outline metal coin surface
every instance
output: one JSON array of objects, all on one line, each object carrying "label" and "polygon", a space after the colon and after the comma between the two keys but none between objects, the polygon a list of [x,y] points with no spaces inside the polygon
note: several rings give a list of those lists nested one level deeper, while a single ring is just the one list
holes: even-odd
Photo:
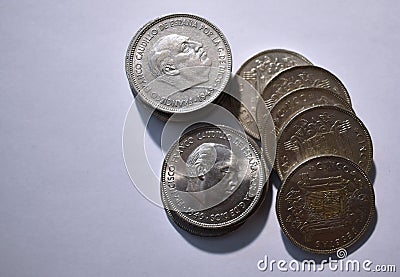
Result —
[{"label": "metal coin surface", "polygon": [[365,172],[369,172],[372,162],[372,142],[368,131],[364,125],[352,112],[333,106],[318,106],[303,111],[294,116],[283,128],[277,144],[276,167],[282,182],[290,172],[298,165],[308,158],[324,154],[328,154],[346,157],[359,165]]},{"label": "metal coin surface", "polygon": [[355,163],[342,157],[332,156],[319,156],[305,161],[293,170],[280,188],[277,197],[276,210],[281,228],[287,237],[297,246],[307,251],[320,254],[334,253],[341,248],[346,248],[357,242],[366,231],[374,215],[375,208],[373,187],[363,170]]},{"label": "metal coin surface", "polygon": [[346,89],[340,80],[334,75],[328,71],[320,67],[309,65],[303,66],[293,67],[285,70],[276,75],[267,85],[263,91],[262,96],[268,108],[272,108],[274,104],[284,96],[296,89],[309,87],[324,88],[332,91],[344,99],[347,103],[351,105],[350,97]]},{"label": "metal coin surface", "polygon": [[137,94],[143,101],[152,107],[167,113],[184,113],[196,110],[205,106],[217,98],[226,85],[230,77],[232,64],[231,51],[226,39],[219,29],[208,21],[198,16],[187,14],[172,14],[154,20],[143,26],[130,42],[126,56],[126,73],[133,92]]},{"label": "metal coin surface", "polygon": [[266,180],[265,164],[260,149],[252,139],[229,127],[221,126],[201,126],[186,133],[171,147],[164,160],[161,177],[161,194],[164,207],[168,215],[178,226],[191,233],[203,236],[215,236],[224,234],[237,228],[255,211],[263,197]]},{"label": "metal coin surface", "polygon": [[[302,65],[311,65],[311,62],[301,55],[295,52],[283,49],[273,49],[269,50],[263,51],[248,59],[239,69],[236,74],[240,76],[249,83],[261,94],[267,84],[272,78],[276,74],[287,68]],[[253,137],[259,140],[260,138],[259,132],[256,124],[253,118],[247,109],[241,104],[238,118],[246,132]],[[250,109],[253,109],[253,114],[255,114],[258,98],[252,98]],[[242,92],[246,94],[246,91]]]},{"label": "metal coin surface", "polygon": [[288,122],[299,112],[306,109],[316,106],[336,106],[353,112],[351,106],[343,99],[336,94],[329,90],[321,88],[301,88],[293,91],[280,99],[272,108],[270,112],[273,119],[277,135],[278,137],[283,126]]}]

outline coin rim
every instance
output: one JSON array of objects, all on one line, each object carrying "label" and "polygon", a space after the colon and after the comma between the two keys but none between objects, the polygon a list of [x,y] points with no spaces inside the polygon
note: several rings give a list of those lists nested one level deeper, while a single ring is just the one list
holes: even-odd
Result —
[{"label": "coin rim", "polygon": [[[293,169],[285,180],[280,187],[277,194],[275,206],[279,224],[284,233],[289,240],[298,247],[309,252],[317,254],[330,254],[335,252],[339,249],[343,248],[347,248],[355,244],[365,234],[371,223],[376,211],[375,204],[375,194],[373,186],[369,178],[363,169],[357,164],[351,160],[341,156],[331,155],[320,155],[312,157],[306,160]],[[364,225],[361,231],[351,240],[347,243],[337,247],[329,249],[320,250],[311,248],[303,245],[292,237],[290,233],[282,222],[281,210],[282,210],[281,204],[282,192],[285,186],[289,186],[287,182],[299,169],[302,166],[315,160],[323,158],[330,158],[328,157],[343,160],[344,160],[354,166],[367,181],[367,185],[370,191],[370,196],[371,202],[369,214],[368,219]]]}]

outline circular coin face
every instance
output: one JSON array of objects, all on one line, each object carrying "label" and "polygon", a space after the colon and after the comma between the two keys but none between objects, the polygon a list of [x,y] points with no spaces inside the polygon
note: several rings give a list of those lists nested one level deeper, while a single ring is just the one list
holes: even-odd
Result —
[{"label": "circular coin face", "polygon": [[332,156],[320,156],[305,161],[293,170],[280,188],[277,198],[276,207],[279,223],[285,234],[293,243],[304,250],[321,254],[333,253],[342,248],[346,248],[354,244],[366,231],[374,215],[374,195],[373,188],[368,178],[361,168],[353,162],[342,157]]},{"label": "circular coin face", "polygon": [[[285,69],[296,66],[305,65],[311,65],[312,63],[298,53],[282,49],[271,49],[258,53],[250,58],[241,66],[237,72],[238,75],[248,82],[261,94],[268,82],[271,80],[273,76]],[[260,138],[259,131],[253,118],[247,109],[241,104],[238,117],[246,132],[253,137],[259,140]],[[253,104],[248,108],[253,109],[253,114],[256,114],[257,101],[259,101],[258,96],[251,101],[247,101]],[[242,92],[246,94],[246,91]]]},{"label": "circular coin face", "polygon": [[293,67],[285,70],[276,75],[267,85],[263,91],[262,96],[268,108],[272,108],[274,104],[284,96],[296,89],[309,87],[324,88],[332,91],[344,99],[347,103],[351,105],[351,101],[348,92],[340,80],[330,72],[320,67],[309,65],[303,66]]},{"label": "circular coin face", "polygon": [[231,128],[220,126],[203,126],[194,129],[185,134],[171,147],[164,160],[161,177],[161,194],[163,203],[168,215],[178,226],[191,233],[203,236],[214,236],[224,234],[236,228],[246,220],[257,208],[263,196],[266,179],[265,164],[259,148],[256,143],[246,136]]},{"label": "circular coin face", "polygon": [[340,97],[335,93],[329,90],[321,88],[304,88],[295,90],[283,97],[272,107],[271,111],[271,115],[273,119],[277,136],[279,136],[282,128],[286,123],[292,119],[294,115],[303,110],[316,106],[336,106],[353,112],[351,107],[344,99]]},{"label": "circular coin face", "polygon": [[303,111],[299,113],[283,127],[277,144],[276,167],[282,182],[290,172],[298,165],[308,158],[324,154],[328,154],[346,157],[359,165],[365,172],[369,172],[372,162],[372,142],[368,131],[364,125],[352,112],[333,106],[318,106]]},{"label": "circular coin face", "polygon": [[128,79],[133,90],[145,103],[158,110],[169,113],[186,113],[203,107],[214,100],[222,91],[230,78],[232,62],[230,49],[226,39],[219,29],[203,18],[187,14],[172,14],[152,21],[143,26],[131,41],[126,54],[126,71]]}]

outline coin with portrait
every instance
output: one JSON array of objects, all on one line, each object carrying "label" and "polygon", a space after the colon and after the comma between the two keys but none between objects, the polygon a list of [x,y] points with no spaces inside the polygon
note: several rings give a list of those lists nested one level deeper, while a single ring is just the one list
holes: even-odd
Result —
[{"label": "coin with portrait", "polygon": [[203,107],[217,98],[228,82],[231,71],[231,52],[226,39],[217,27],[203,18],[188,14],[172,14],[154,20],[145,25],[133,38],[128,48],[126,58],[126,73],[131,86],[137,93],[141,100],[155,109],[168,113],[186,113]]},{"label": "coin with portrait", "polygon": [[259,148],[256,143],[246,136],[229,127],[221,126],[205,126],[196,128],[186,133],[171,148],[164,159],[161,178],[161,195],[165,209],[172,221],[185,230],[194,234],[205,236],[214,236],[224,234],[238,227],[257,209],[265,192],[266,174],[265,164]]}]

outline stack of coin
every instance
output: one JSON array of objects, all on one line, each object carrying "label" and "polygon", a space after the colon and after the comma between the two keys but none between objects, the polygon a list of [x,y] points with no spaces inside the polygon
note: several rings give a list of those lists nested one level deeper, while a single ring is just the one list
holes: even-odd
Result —
[{"label": "stack of coin", "polygon": [[[370,223],[374,213],[374,195],[372,186],[367,176],[372,164],[372,142],[368,131],[363,123],[355,114],[351,106],[350,96],[341,81],[326,69],[305,63],[309,61],[299,54],[287,51],[291,57],[298,57],[297,64],[293,62],[275,71],[275,75],[266,78],[263,74],[266,70],[258,55],[251,58],[242,67],[238,73],[258,90],[266,106],[270,110],[278,139],[276,151],[275,169],[283,183],[279,189],[276,206],[279,222],[284,232],[293,243],[305,250],[316,253],[330,253],[353,244],[361,237]],[[262,136],[264,131],[260,129],[261,135],[256,132],[257,117],[264,116],[257,111],[256,120],[248,116],[248,112],[245,108],[238,118],[244,125],[247,132],[255,138]],[[263,60],[272,61],[270,57],[265,55]],[[284,64],[276,59],[275,64]],[[279,68],[270,64],[270,68]]]},{"label": "stack of coin", "polygon": [[[161,177],[161,197],[167,214],[178,226],[191,233],[203,236],[215,236],[224,234],[237,228],[259,207],[266,192],[267,186],[266,166],[259,147],[252,139],[245,134],[223,126],[208,125],[198,126],[183,134],[170,149],[164,160]],[[188,14],[172,14],[150,21],[139,30],[130,42],[126,56],[126,72],[134,97],[162,121],[173,119],[191,120],[193,112],[201,109],[213,102],[224,104],[226,97],[222,93],[230,79],[232,64],[231,50],[225,37],[219,29],[204,18]]]},{"label": "stack of coin", "polygon": [[204,18],[188,14],[172,14],[152,20],[143,26],[132,39],[127,50],[125,64],[126,72],[133,95],[160,119],[166,121],[174,114],[186,114],[199,109],[207,105],[218,98],[230,79],[232,63],[231,50],[225,37],[218,28]]},{"label": "stack of coin", "polygon": [[168,216],[181,228],[193,234],[204,236],[216,236],[225,234],[237,228],[245,222],[249,217],[260,205],[268,187],[265,185],[266,181],[265,163],[259,147],[252,139],[229,127],[205,125],[193,129],[182,136],[170,149],[163,162],[161,181],[161,194],[163,203]]}]

